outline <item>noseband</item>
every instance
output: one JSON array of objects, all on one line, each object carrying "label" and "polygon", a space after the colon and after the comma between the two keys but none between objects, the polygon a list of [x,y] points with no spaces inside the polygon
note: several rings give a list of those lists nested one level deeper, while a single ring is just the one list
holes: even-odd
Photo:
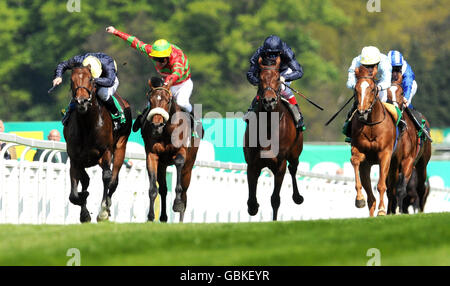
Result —
[{"label": "noseband", "polygon": [[84,86],[80,86],[76,87],[73,91],[72,97],[75,98],[78,90],[81,89],[83,89],[87,91],[89,95],[89,98],[86,100],[90,103],[92,100],[92,96],[96,87],[95,88],[95,84],[93,83],[93,79],[91,77],[91,80],[90,80],[93,84],[93,88],[91,90]]}]

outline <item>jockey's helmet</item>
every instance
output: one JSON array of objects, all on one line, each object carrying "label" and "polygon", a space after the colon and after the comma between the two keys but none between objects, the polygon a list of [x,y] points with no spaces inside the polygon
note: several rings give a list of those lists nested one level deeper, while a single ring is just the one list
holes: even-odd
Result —
[{"label": "jockey's helmet", "polygon": [[281,53],[283,49],[283,45],[281,40],[278,36],[274,35],[270,35],[272,36],[267,37],[264,42],[263,45],[263,54],[267,57],[272,58],[276,57]]},{"label": "jockey's helmet", "polygon": [[395,50],[391,50],[388,54],[388,58],[389,58],[393,67],[403,66],[403,56],[400,52]]},{"label": "jockey's helmet", "polygon": [[148,54],[152,57],[162,58],[170,56],[172,51],[172,47],[168,41],[164,39],[160,39],[156,41],[155,41],[153,45],[152,46],[152,50],[150,54]]},{"label": "jockey's helmet", "polygon": [[362,49],[361,56],[361,61],[360,61],[362,65],[373,65],[378,64],[381,60],[381,55],[379,49],[373,46],[367,46]]},{"label": "jockey's helmet", "polygon": [[90,67],[91,73],[94,78],[98,78],[101,76],[102,72],[102,65],[99,59],[95,57],[90,55],[83,60],[82,64],[83,66],[87,66],[90,65]]}]

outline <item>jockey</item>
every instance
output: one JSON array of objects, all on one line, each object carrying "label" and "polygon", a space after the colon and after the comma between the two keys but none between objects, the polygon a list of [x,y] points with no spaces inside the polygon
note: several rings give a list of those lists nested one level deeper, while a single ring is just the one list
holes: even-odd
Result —
[{"label": "jockey", "polygon": [[[122,32],[111,26],[106,29],[108,33],[110,33],[126,41],[134,48],[147,55],[155,65],[157,72],[161,75],[164,80],[164,87],[170,90],[172,94],[176,99],[176,103],[180,106],[182,110],[190,114],[193,119],[192,107],[189,101],[193,88],[193,83],[191,79],[190,67],[188,59],[180,48],[173,44],[168,43],[165,39],[160,39],[156,41],[152,45],[144,43],[134,36]],[[148,105],[144,110],[142,114],[138,116],[133,127],[133,131],[137,131],[141,126],[145,117],[145,113],[150,109]]]},{"label": "jockey", "polygon": [[[290,103],[289,108],[293,115],[296,127],[301,130],[305,130],[303,119],[301,112],[294,95],[290,89],[285,87],[285,85],[290,86],[292,81],[299,79],[303,76],[303,69],[296,59],[295,55],[291,48],[276,35],[271,35],[265,39],[263,45],[259,47],[250,59],[250,68],[246,75],[248,80],[252,85],[259,86],[259,76],[260,68],[258,62],[259,57],[270,59],[276,59],[279,55],[281,60],[280,67],[280,81],[283,82],[281,95]],[[248,120],[249,113],[254,111],[257,101],[257,95],[253,100],[247,112],[244,116],[244,120]]]},{"label": "jockey", "polygon": [[[377,77],[378,75],[377,88],[378,94],[382,102],[386,102],[387,98],[387,90],[391,85],[392,66],[387,56],[381,53],[378,48],[372,46],[368,46],[363,48],[361,54],[353,59],[350,67],[348,70],[348,75],[347,88],[354,90],[356,85],[357,79],[356,80],[355,69],[358,67],[363,66],[370,70],[372,70],[376,65],[378,68]],[[345,122],[343,128],[343,133],[348,137],[344,140],[349,143],[351,142],[351,128],[348,127],[350,118],[354,112],[357,108],[357,104],[356,99],[353,105],[348,114]]]},{"label": "jockey", "polygon": [[415,80],[415,75],[411,67],[407,62],[399,51],[391,50],[388,54],[388,58],[390,59],[393,71],[397,71],[402,73],[403,78],[402,83],[403,90],[405,101],[406,106],[412,108],[411,102],[413,98],[417,91],[417,84]]},{"label": "jockey", "polygon": [[[114,128],[117,129],[120,123],[125,123],[125,116],[119,104],[117,107],[112,97],[119,86],[119,81],[117,77],[117,65],[113,58],[103,53],[88,53],[83,55],[78,55],[66,61],[59,63],[55,71],[55,77],[53,81],[53,86],[61,84],[63,74],[66,70],[81,66],[86,66],[90,65],[91,69],[91,73],[94,79],[95,84],[99,87],[97,90],[97,95],[111,114],[114,124]],[[62,120],[63,125],[66,125],[71,112],[74,109],[75,105],[71,102],[68,107]]]}]

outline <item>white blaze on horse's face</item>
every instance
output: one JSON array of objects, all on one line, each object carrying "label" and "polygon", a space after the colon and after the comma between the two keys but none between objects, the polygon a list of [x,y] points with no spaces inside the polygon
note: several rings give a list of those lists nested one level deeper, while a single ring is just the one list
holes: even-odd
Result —
[{"label": "white blaze on horse's face", "polygon": [[360,105],[361,103],[361,109],[363,109],[364,105],[364,98],[366,93],[366,89],[371,85],[366,81],[365,81],[361,83],[361,100]]}]

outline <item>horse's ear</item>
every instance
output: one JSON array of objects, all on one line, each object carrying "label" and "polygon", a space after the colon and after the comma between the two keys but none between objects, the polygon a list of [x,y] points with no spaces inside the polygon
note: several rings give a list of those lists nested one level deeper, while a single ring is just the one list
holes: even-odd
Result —
[{"label": "horse's ear", "polygon": [[263,65],[262,64],[262,57],[259,57],[258,62],[259,66]]},{"label": "horse's ear", "polygon": [[403,81],[403,77],[402,73],[399,73],[398,77],[398,81],[401,83]]},{"label": "horse's ear", "polygon": [[281,58],[279,55],[276,59],[276,67],[279,68],[281,62]]},{"label": "horse's ear", "polygon": [[151,79],[148,79],[148,84],[150,88],[152,88],[152,84]]},{"label": "horse's ear", "polygon": [[355,75],[358,79],[360,76],[360,70],[358,66],[356,69],[355,67]]},{"label": "horse's ear", "polygon": [[378,71],[378,65],[375,65],[373,69],[372,76],[375,77],[377,75]]}]

